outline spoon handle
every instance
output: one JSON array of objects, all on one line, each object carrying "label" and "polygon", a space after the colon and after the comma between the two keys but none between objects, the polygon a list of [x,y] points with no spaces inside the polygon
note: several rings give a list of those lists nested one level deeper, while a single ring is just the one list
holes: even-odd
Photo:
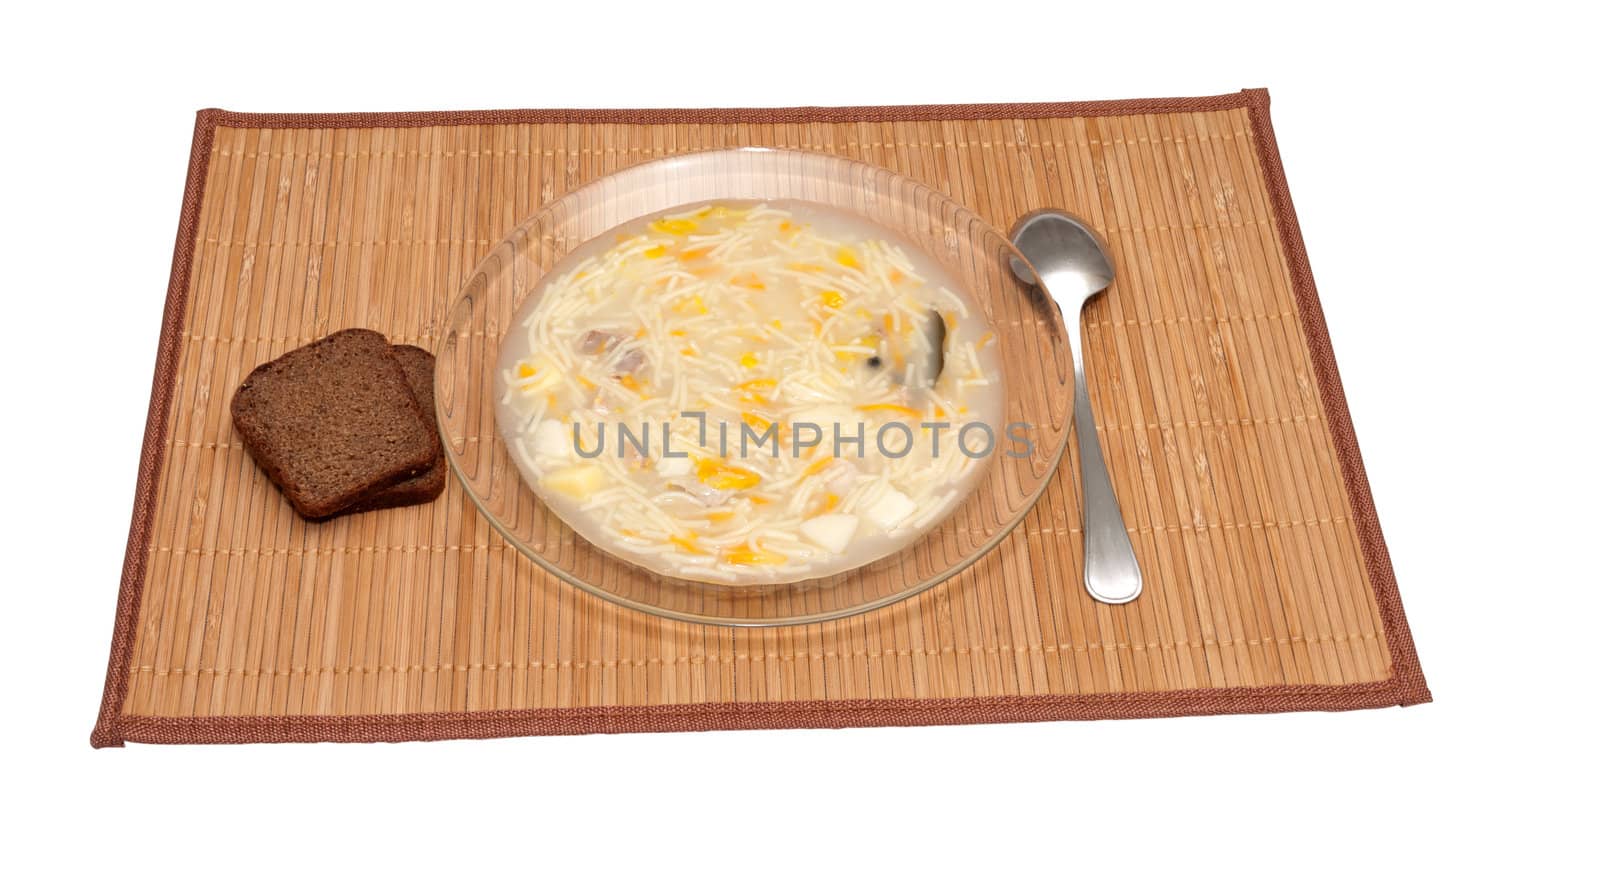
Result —
[{"label": "spoon handle", "polygon": [[1133,601],[1142,592],[1142,577],[1109,475],[1103,454],[1089,397],[1081,341],[1070,342],[1075,371],[1074,428],[1077,439],[1084,510],[1085,566],[1085,586],[1091,597],[1103,603],[1121,604]]}]

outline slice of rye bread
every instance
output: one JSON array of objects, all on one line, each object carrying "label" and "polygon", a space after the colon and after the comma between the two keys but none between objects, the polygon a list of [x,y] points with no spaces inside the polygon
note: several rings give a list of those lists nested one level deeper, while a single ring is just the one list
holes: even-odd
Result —
[{"label": "slice of rye bread", "polygon": [[[447,473],[446,462],[441,451],[438,459],[425,471],[399,483],[393,484],[336,515],[344,515],[379,509],[423,504],[435,500],[445,488]],[[408,345],[393,345],[392,350],[405,372],[406,379],[426,423],[437,441],[434,403],[433,380],[435,358],[431,353],[419,347]]]},{"label": "slice of rye bread", "polygon": [[442,456],[433,425],[425,422],[400,363],[383,334],[363,329],[342,330],[284,355],[253,370],[235,392],[231,405],[233,422],[250,454],[302,516],[312,519],[328,517],[388,487],[429,469]]}]

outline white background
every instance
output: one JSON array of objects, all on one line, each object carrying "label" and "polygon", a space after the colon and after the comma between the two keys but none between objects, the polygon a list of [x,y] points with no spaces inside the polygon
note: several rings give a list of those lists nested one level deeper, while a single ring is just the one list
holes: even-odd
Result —
[{"label": "white background", "polygon": [[[1564,864],[1596,855],[1579,830],[1595,818],[1593,728],[1596,501],[1596,138],[1564,117],[1594,117],[1593,28],[1552,5],[1449,6],[1181,3],[917,4],[914,12],[878,12],[866,3],[758,2],[721,11],[704,2],[518,4],[488,12],[446,2],[349,7],[279,1],[162,11],[144,3],[43,13],[44,3],[9,7],[0,51],[6,294],[3,575],[0,851],[11,866],[65,866],[102,858],[126,866],[463,866],[486,859],[553,866],[1207,866],[1389,866],[1452,858]],[[1436,704],[1370,712],[949,728],[606,736],[401,745],[87,748],[101,687],[194,110],[209,106],[251,111],[924,103],[1205,95],[1268,85],[1276,129],[1401,588]]]}]

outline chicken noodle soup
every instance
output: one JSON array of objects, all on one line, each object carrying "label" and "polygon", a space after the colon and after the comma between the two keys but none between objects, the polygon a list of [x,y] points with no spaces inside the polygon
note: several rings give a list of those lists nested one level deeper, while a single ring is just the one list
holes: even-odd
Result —
[{"label": "chicken noodle soup", "polygon": [[940,521],[974,485],[988,456],[1003,446],[1001,370],[991,327],[977,303],[925,255],[863,219],[800,202],[710,202],[640,219],[584,244],[551,273],[515,317],[500,358],[498,421],[523,476],[560,517],[596,545],[661,574],[727,583],[770,583],[833,574],[891,554]]}]

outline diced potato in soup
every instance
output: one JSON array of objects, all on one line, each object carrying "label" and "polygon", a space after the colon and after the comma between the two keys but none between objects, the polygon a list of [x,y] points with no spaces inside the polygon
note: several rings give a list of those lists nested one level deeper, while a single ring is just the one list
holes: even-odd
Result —
[{"label": "diced potato in soup", "polygon": [[524,479],[557,514],[592,543],[660,574],[723,583],[782,583],[841,572],[894,553],[946,517],[977,482],[989,454],[962,450],[957,438],[964,426],[985,425],[991,449],[1001,433],[1004,401],[994,330],[974,298],[927,255],[875,224],[807,202],[711,202],[635,220],[584,244],[543,280],[523,307],[501,349],[498,421]]}]

